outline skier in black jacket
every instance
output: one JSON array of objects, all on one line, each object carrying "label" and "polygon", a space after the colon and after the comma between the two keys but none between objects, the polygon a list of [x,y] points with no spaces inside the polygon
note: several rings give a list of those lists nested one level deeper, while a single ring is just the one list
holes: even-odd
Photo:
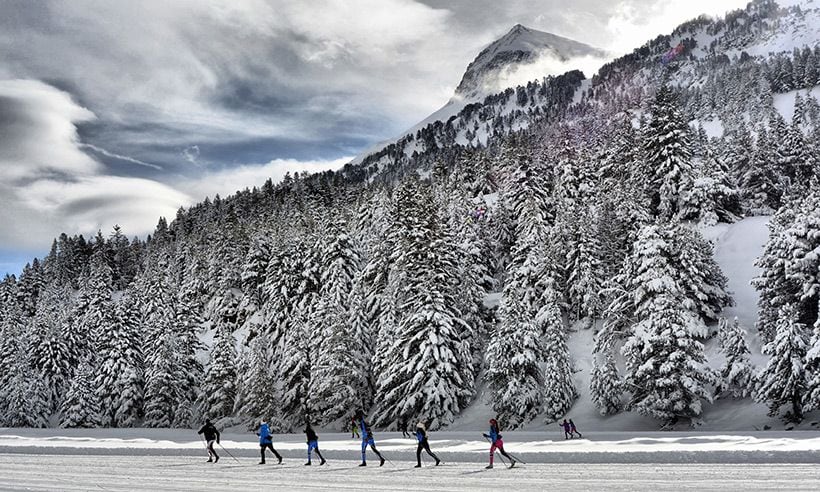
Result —
[{"label": "skier in black jacket", "polygon": [[423,449],[436,461],[435,466],[439,465],[441,461],[430,449],[424,422],[418,422],[416,429],[416,436],[418,443],[416,454],[417,458],[417,463],[416,468],[421,468],[421,453]]},{"label": "skier in black jacket", "polygon": [[206,420],[205,425],[202,426],[198,432],[198,434],[203,435],[207,443],[207,447],[209,455],[209,458],[207,462],[218,462],[219,458],[213,447],[215,441],[218,445],[220,441],[220,433],[211,422],[210,420]]},{"label": "skier in black jacket", "polygon": [[304,431],[306,435],[308,448],[307,453],[308,459],[304,466],[310,466],[311,464],[312,451],[315,449],[317,454],[320,459],[320,466],[325,464],[326,460],[322,456],[318,447],[318,437],[316,433],[312,428],[310,424],[309,420],[306,420],[306,427]]}]

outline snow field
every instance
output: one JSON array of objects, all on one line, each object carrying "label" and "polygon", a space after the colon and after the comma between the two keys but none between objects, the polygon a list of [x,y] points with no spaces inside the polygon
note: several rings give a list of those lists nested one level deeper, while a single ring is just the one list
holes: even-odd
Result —
[{"label": "snow field", "polygon": [[473,464],[453,464],[415,469],[408,463],[392,466],[359,468],[354,461],[337,462],[327,466],[306,468],[300,464],[268,465],[225,463],[216,465],[177,457],[44,455],[0,455],[0,490],[124,491],[139,490],[163,491],[168,490],[300,490],[457,491],[513,489],[517,491],[570,490],[775,490],[815,490],[820,471],[813,465],[639,464],[587,464],[580,468],[557,464],[522,465],[513,469],[498,467],[489,471]]}]

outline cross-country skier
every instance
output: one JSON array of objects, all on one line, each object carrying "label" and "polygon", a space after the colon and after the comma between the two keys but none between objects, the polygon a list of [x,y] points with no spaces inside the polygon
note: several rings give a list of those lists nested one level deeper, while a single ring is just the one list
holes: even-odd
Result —
[{"label": "cross-country skier", "polygon": [[563,429],[565,433],[565,439],[572,439],[572,434],[571,430],[572,430],[570,423],[565,419],[564,418],[563,423],[559,424]]},{"label": "cross-country skier", "polygon": [[407,426],[407,422],[405,419],[401,419],[398,423],[398,430],[402,432],[402,436],[406,438],[412,437],[408,431]]},{"label": "cross-country skier", "polygon": [[358,423],[355,417],[351,417],[351,438],[360,438],[359,434]]},{"label": "cross-country skier", "polygon": [[282,457],[274,448],[272,444],[272,436],[268,425],[266,421],[262,420],[257,435],[259,436],[259,440],[261,451],[261,460],[259,464],[265,464],[265,452],[268,448],[277,458],[280,465],[282,462]]},{"label": "cross-country skier", "polygon": [[572,436],[577,433],[579,438],[583,438],[582,437],[581,433],[577,431],[576,426],[571,418],[570,420],[569,418],[570,431],[570,435]]},{"label": "cross-country skier", "polygon": [[315,448],[317,456],[320,458],[320,466],[325,464],[326,460],[322,456],[318,447],[318,437],[316,433],[312,428],[310,424],[309,420],[306,420],[306,427],[304,431],[306,435],[308,448],[307,453],[308,459],[304,466],[311,466],[311,458],[312,452]]},{"label": "cross-country skier", "polygon": [[514,459],[505,452],[503,445],[502,437],[499,432],[499,428],[496,419],[490,419],[489,421],[490,427],[489,434],[483,434],[483,436],[491,441],[490,456],[490,462],[486,469],[493,469],[494,455],[496,449],[504,456],[510,460],[510,469],[514,466],[516,462]]},{"label": "cross-country skier", "polygon": [[421,468],[421,453],[424,449],[429,455],[435,459],[435,466],[439,465],[441,461],[430,449],[426,431],[426,427],[423,422],[419,422],[417,425],[415,434],[418,441],[417,452],[416,450],[417,462],[416,468]]},{"label": "cross-country skier", "polygon": [[366,466],[366,451],[368,444],[372,450],[380,459],[380,466],[384,466],[385,460],[377,449],[376,449],[374,437],[369,426],[365,421],[364,415],[360,413],[359,420],[359,428],[361,432],[362,444],[361,446],[362,462],[359,466]]},{"label": "cross-country skier", "polygon": [[207,418],[205,424],[199,429],[198,434],[203,435],[207,443],[207,447],[209,455],[207,462],[213,462],[215,463],[219,461],[219,457],[214,449],[214,443],[215,441],[218,445],[220,441],[220,433],[212,423]]}]

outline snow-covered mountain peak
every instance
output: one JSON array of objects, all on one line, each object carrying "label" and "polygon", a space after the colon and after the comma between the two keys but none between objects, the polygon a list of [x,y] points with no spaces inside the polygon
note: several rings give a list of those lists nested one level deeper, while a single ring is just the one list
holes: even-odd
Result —
[{"label": "snow-covered mountain peak", "polygon": [[[523,68],[529,65],[543,66],[544,62],[562,64],[574,58],[591,57],[601,57],[606,54],[601,50],[579,42],[553,34],[529,28],[517,23],[509,32],[486,47],[468,67],[455,92],[455,99],[474,101],[482,99],[486,96],[529,81],[532,71]],[[552,73],[540,73],[541,77]]]}]

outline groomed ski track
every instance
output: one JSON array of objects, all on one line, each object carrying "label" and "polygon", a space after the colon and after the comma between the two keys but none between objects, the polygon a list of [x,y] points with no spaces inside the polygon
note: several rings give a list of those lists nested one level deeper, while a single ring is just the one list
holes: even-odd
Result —
[{"label": "groomed ski track", "polygon": [[242,465],[226,462],[216,467],[197,459],[162,456],[104,456],[0,454],[0,489],[5,490],[119,491],[136,490],[168,491],[173,490],[285,490],[454,491],[489,490],[539,491],[546,490],[611,490],[615,491],[650,490],[816,490],[820,473],[817,465],[771,464],[759,465],[713,464],[588,464],[581,466],[554,464],[532,464],[510,469],[500,467],[485,471],[476,464],[462,463],[414,469],[412,463],[402,463],[395,466],[358,468],[355,461],[338,461],[329,466],[308,468],[293,459],[282,465],[257,465],[247,460]]}]

